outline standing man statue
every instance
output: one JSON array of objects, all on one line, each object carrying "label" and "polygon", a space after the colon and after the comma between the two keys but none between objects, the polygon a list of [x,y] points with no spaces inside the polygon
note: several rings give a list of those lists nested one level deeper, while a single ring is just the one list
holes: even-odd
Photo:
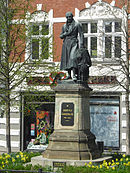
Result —
[{"label": "standing man statue", "polygon": [[[61,35],[60,33],[60,38],[63,39],[62,53],[61,58],[61,64],[60,69],[63,70],[68,71],[68,77],[67,75],[66,80],[72,78],[71,71],[73,71],[73,80],[77,80],[76,73],[77,75],[77,66],[76,53],[79,48],[79,44],[80,46],[80,48],[83,48],[83,36],[82,25],[74,20],[73,18],[73,14],[71,12],[67,12],[66,15],[67,23],[63,25]],[[81,41],[78,43],[78,33]]]}]

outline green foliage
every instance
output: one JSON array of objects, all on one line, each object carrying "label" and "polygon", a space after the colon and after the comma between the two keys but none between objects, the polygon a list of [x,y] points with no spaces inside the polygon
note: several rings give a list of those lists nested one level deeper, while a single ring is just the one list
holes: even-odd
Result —
[{"label": "green foliage", "polygon": [[[59,173],[118,173],[129,173],[130,171],[130,156],[129,156],[118,154],[122,157],[118,158],[117,159],[117,154],[113,154],[116,156],[115,158],[114,156],[112,160],[107,162],[105,161],[101,164],[97,164],[90,162],[85,164],[85,166],[67,166],[62,169],[58,168],[56,172]],[[3,154],[0,157],[0,169],[4,169],[23,170],[37,170],[41,167],[43,171],[48,171],[53,172],[53,171],[52,167],[49,166],[45,167],[40,166],[42,165],[37,165],[33,166],[27,162],[30,162],[32,157],[39,156],[40,154],[41,153],[25,152],[17,152],[19,153]],[[29,164],[24,164],[27,163]]]}]

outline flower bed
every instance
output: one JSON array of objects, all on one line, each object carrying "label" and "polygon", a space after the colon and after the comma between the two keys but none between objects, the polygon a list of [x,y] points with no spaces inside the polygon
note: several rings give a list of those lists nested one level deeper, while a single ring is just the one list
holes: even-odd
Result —
[{"label": "flower bed", "polygon": [[[129,173],[130,171],[130,156],[114,154],[112,160],[108,162],[105,161],[101,164],[97,164],[97,165],[91,162],[85,164],[84,166],[80,167],[72,166],[68,166],[62,169],[58,170],[57,171],[57,172],[70,173],[111,173],[109,172],[115,173],[119,172],[120,173]],[[33,166],[30,164],[24,164],[30,162],[32,157],[40,155],[40,153],[36,153],[18,152],[19,153],[15,153],[7,154],[7,153],[0,155],[0,169],[4,169],[23,170],[37,170],[42,167],[43,171],[53,171],[51,167],[43,168],[43,167],[39,165]]]}]

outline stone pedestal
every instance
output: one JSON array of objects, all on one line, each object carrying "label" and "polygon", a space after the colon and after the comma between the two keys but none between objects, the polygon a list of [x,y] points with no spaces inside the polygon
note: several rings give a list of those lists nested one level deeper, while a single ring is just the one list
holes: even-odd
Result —
[{"label": "stone pedestal", "polygon": [[76,84],[73,82],[68,81],[57,85],[54,89],[56,94],[55,99],[56,97],[55,104],[55,112],[54,131],[52,135],[50,136],[49,140],[49,144],[47,150],[43,153],[43,157],[45,158],[52,159],[58,159],[79,160],[91,160],[100,157],[101,153],[98,149],[98,148],[95,142],[95,136],[90,131],[90,121],[89,100],[89,94],[91,90],[91,89],[83,84]]}]

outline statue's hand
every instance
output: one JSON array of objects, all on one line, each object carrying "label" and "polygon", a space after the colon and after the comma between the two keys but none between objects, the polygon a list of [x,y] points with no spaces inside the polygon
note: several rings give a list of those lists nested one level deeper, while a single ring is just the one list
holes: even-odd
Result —
[{"label": "statue's hand", "polygon": [[65,32],[61,34],[60,37],[62,39],[64,39],[68,34],[69,36],[68,32]]},{"label": "statue's hand", "polygon": [[70,34],[68,32],[64,32],[64,36],[68,36]]}]

